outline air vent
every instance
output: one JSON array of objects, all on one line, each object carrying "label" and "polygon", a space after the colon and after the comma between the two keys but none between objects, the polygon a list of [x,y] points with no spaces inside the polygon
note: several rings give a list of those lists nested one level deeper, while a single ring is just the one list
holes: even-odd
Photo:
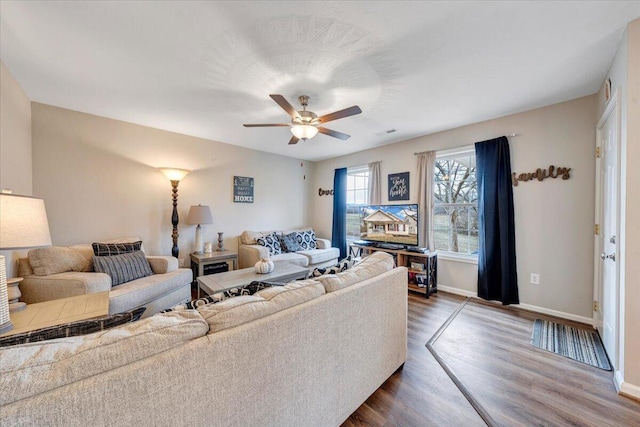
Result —
[{"label": "air vent", "polygon": [[396,132],[396,130],[394,129],[390,129],[388,130],[382,131],[374,134],[377,136],[382,136]]}]

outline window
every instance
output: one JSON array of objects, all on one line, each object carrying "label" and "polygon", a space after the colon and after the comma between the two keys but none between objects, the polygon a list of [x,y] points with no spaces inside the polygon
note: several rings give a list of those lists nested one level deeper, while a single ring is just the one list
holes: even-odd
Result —
[{"label": "window", "polygon": [[347,168],[347,241],[360,240],[361,236],[360,225],[360,207],[368,203],[368,179],[369,177],[368,166]]},{"label": "window", "polygon": [[464,254],[477,254],[478,246],[478,216],[476,170],[474,146],[460,149],[438,152],[436,156],[434,183],[434,237],[435,249]]}]

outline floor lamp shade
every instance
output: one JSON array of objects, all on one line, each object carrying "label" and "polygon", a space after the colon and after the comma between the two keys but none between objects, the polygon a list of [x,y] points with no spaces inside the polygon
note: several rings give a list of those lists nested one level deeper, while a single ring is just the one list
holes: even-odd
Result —
[{"label": "floor lamp shade", "polygon": [[[21,249],[48,246],[52,244],[46,212],[43,200],[35,197],[0,193],[0,249],[4,250]],[[8,332],[13,326],[9,316],[9,311],[5,257],[0,255],[0,333]]]},{"label": "floor lamp shade", "polygon": [[199,206],[191,206],[188,214],[187,221],[188,224],[195,225],[197,224],[196,230],[195,241],[195,247],[194,252],[197,254],[203,254],[203,244],[202,235],[201,224],[213,224],[212,216],[210,211],[209,206],[197,205]]}]

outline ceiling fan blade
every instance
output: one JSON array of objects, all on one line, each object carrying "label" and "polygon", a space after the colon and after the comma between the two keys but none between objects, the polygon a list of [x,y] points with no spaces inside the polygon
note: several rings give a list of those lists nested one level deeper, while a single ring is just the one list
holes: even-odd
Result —
[{"label": "ceiling fan blade", "polygon": [[288,144],[290,145],[297,144],[298,140],[299,142],[299,137],[298,139],[294,134]]},{"label": "ceiling fan blade", "polygon": [[269,96],[282,108],[289,114],[292,119],[299,117],[299,114],[295,109],[282,95],[274,94],[270,94]]},{"label": "ceiling fan blade", "polygon": [[359,106],[355,105],[356,106],[349,107],[345,109],[331,113],[321,116],[317,119],[319,123],[324,123],[335,120],[343,118],[362,113],[362,111]]},{"label": "ceiling fan blade", "polygon": [[323,134],[337,138],[342,140],[346,140],[350,138],[350,135],[349,135],[336,131],[322,127],[317,127],[318,131]]},{"label": "ceiling fan blade", "polygon": [[289,124],[243,124],[244,127],[288,127],[291,125]]}]

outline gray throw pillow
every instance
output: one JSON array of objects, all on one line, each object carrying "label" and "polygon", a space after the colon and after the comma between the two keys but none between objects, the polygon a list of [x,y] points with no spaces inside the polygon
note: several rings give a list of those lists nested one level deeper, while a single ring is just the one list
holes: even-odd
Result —
[{"label": "gray throw pillow", "polygon": [[100,272],[108,274],[111,278],[112,282],[112,287],[140,278],[149,276],[153,274],[148,261],[142,251],[133,252],[118,255],[106,256],[93,256],[94,268],[96,272]]},{"label": "gray throw pillow", "polygon": [[302,246],[298,242],[297,237],[298,239],[298,235],[295,231],[286,235],[283,234],[279,236],[280,241],[282,248],[283,252],[295,252],[303,250]]}]

